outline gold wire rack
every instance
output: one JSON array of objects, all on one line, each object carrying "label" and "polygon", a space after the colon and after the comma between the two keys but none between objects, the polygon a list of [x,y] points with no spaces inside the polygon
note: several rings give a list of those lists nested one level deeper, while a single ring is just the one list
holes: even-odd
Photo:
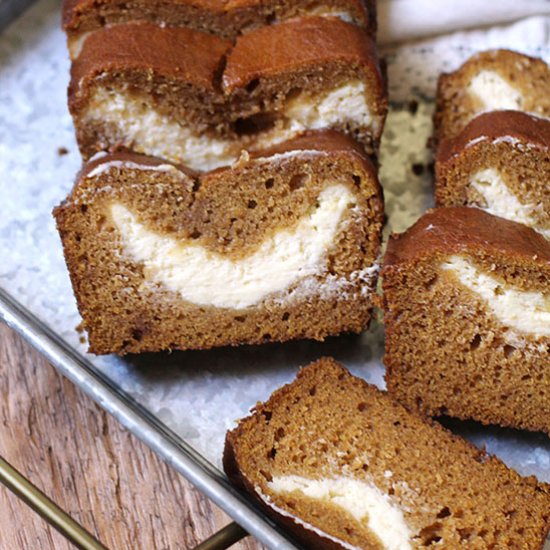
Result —
[{"label": "gold wire rack", "polygon": [[[72,518],[30,481],[0,456],[0,483],[8,489],[17,497],[24,502],[77,548],[84,550],[108,550],[108,548]],[[234,522],[232,522],[193,549],[196,550],[224,550],[247,536],[247,532]]]}]

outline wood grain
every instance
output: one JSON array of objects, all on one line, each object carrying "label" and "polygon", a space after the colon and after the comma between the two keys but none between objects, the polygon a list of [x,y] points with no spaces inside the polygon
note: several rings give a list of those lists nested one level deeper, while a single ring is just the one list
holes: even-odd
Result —
[{"label": "wood grain", "polygon": [[[0,323],[0,454],[51,498],[112,550],[166,550],[191,548],[228,523],[229,518],[197,491],[181,476],[169,468],[147,447],[121,426],[68,381],[63,378],[36,352],[11,330]],[[73,547],[42,520],[4,488],[0,486],[0,549],[19,550],[67,550]],[[243,550],[258,550],[263,547],[249,537],[232,548]]]}]

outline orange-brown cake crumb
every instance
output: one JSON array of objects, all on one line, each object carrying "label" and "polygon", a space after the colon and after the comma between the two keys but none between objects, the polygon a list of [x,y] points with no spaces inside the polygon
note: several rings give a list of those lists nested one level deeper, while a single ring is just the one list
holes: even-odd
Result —
[{"label": "orange-brown cake crumb", "polygon": [[457,136],[474,117],[484,112],[496,110],[516,110],[530,113],[545,117],[550,117],[550,69],[544,61],[509,50],[492,50],[475,54],[454,72],[442,74],[439,79],[436,96],[436,111],[434,117],[436,142]]},{"label": "orange-brown cake crumb", "polygon": [[550,526],[550,494],[548,485],[537,483],[535,478],[522,478],[496,458],[487,454],[433,422],[407,410],[379,389],[352,375],[332,359],[326,357],[302,369],[294,381],[274,392],[267,402],[256,405],[251,416],[240,421],[238,427],[227,434],[223,467],[232,482],[249,493],[262,508],[301,542],[305,548],[318,549],[356,548],[375,549],[420,549],[434,546],[451,550],[465,548],[477,549],[506,548],[541,549]]},{"label": "orange-brown cake crumb", "polygon": [[79,309],[84,320],[92,353],[124,353],[171,349],[204,349],[216,346],[279,341],[301,338],[321,339],[342,332],[361,332],[369,323],[376,280],[383,212],[381,191],[373,164],[355,142],[335,132],[310,133],[252,157],[245,155],[233,166],[198,175],[159,159],[126,153],[99,156],[84,167],[70,196],[54,211]]},{"label": "orange-brown cake crumb", "polygon": [[383,273],[386,382],[391,395],[410,408],[418,408],[429,416],[444,415],[494,424],[550,433],[550,244],[539,234],[526,226],[491,215],[477,208],[449,207],[429,211],[406,232],[391,238],[384,260]]}]

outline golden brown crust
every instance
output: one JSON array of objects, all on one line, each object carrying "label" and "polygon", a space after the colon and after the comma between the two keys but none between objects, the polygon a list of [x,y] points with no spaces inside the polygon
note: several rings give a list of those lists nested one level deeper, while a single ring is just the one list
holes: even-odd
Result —
[{"label": "golden brown crust", "polygon": [[187,27],[217,35],[223,38],[234,38],[241,32],[294,17],[308,14],[311,10],[323,8],[337,12],[347,12],[356,23],[374,34],[376,30],[376,3],[372,0],[327,0],[320,2],[313,0],[290,1],[286,0],[129,0],[65,0],[63,8],[63,27],[71,41],[83,33],[94,31],[106,25],[141,20],[163,25]]},{"label": "golden brown crust", "polygon": [[276,77],[287,72],[302,71],[327,63],[343,64],[374,74],[379,90],[383,90],[383,79],[377,59],[375,43],[359,28],[339,20],[320,17],[297,18],[280,25],[262,27],[238,38],[235,46],[229,54],[222,81],[224,89],[229,94],[237,88],[245,87],[257,79]]},{"label": "golden brown crust", "polygon": [[454,156],[459,154],[468,146],[481,140],[489,142],[501,138],[509,138],[516,139],[532,148],[546,150],[550,149],[550,120],[533,116],[529,114],[518,111],[504,110],[506,111],[493,111],[481,114],[468,123],[462,132],[454,138],[442,141],[437,152],[436,163],[444,163],[448,161]]},{"label": "golden brown crust", "polygon": [[72,65],[69,92],[69,102],[72,111],[79,110],[77,100],[80,91],[93,79],[103,74],[133,71],[147,72],[158,77],[182,81],[208,91],[214,91],[216,87],[216,78],[220,71],[224,57],[231,46],[230,42],[204,33],[184,28],[162,28],[149,23],[133,23],[124,25],[117,25],[99,30],[88,37],[77,60]]},{"label": "golden brown crust", "polygon": [[496,254],[500,256],[514,257],[543,266],[550,264],[550,243],[535,231],[521,224],[491,215],[479,209],[460,206],[434,209],[427,212],[405,233],[391,236],[384,260],[384,268],[417,261],[438,254],[452,255],[473,251],[477,253]]},{"label": "golden brown crust", "polygon": [[469,95],[468,86],[472,78],[483,70],[495,71],[506,81],[520,92],[524,98],[523,111],[530,112],[541,116],[550,117],[550,95],[546,92],[550,86],[550,69],[546,63],[540,59],[531,57],[509,50],[488,50],[474,55],[454,72],[441,74],[438,81],[436,96],[436,109],[434,114],[435,136],[435,143],[457,136],[471,120],[483,110]]},{"label": "golden brown crust", "polygon": [[[215,346],[306,338],[322,339],[328,335],[344,331],[358,332],[364,329],[371,315],[372,304],[366,286],[371,275],[354,277],[373,264],[379,252],[383,210],[381,191],[371,162],[346,140],[324,136],[316,149],[312,141],[308,152],[301,149],[292,154],[239,162],[235,167],[197,176],[178,170],[160,171],[142,170],[139,165],[156,166],[167,163],[127,153],[106,156],[94,161],[94,173],[85,169],[67,200],[54,211],[63,243],[65,255],[77,301],[89,335],[90,349],[95,353],[123,353],[171,349],[203,349]],[[179,294],[146,282],[141,265],[119,251],[123,248],[116,228],[110,217],[110,205],[116,202],[125,205],[150,231],[170,235],[175,239],[190,240],[228,258],[237,260],[257,250],[264,240],[276,231],[292,227],[312,209],[323,187],[336,182],[349,186],[357,200],[357,210],[350,210],[331,250],[324,271],[305,294],[299,288],[299,282],[280,295],[269,296],[256,306],[243,309],[219,308],[192,303],[182,299]],[[326,278],[335,277],[348,289],[341,295],[330,290],[326,296],[317,288]]]},{"label": "golden brown crust", "polygon": [[522,478],[497,459],[452,434],[435,422],[408,411],[380,390],[353,376],[331,358],[323,358],[301,370],[293,382],[275,391],[268,401],[257,405],[250,416],[240,421],[237,427],[227,433],[224,455],[224,468],[230,480],[238,487],[246,491],[256,502],[308,548],[338,548],[342,547],[299,524],[296,517],[353,546],[378,549],[380,542],[367,539],[369,532],[349,516],[342,527],[334,510],[297,494],[278,495],[269,489],[268,482],[273,476],[294,474],[314,479],[344,476],[373,483],[400,507],[411,530],[413,547],[425,547],[441,539],[444,548],[520,547],[533,550],[541,548],[550,525],[550,493],[547,485],[537,483],[534,478]]}]

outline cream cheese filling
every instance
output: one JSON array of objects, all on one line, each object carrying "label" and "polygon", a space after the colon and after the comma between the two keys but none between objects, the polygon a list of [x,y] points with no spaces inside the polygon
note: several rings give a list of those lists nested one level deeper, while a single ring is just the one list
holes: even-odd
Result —
[{"label": "cream cheese filling", "polygon": [[140,153],[163,158],[176,163],[183,163],[193,169],[206,171],[231,163],[236,158],[235,143],[229,140],[218,139],[194,133],[190,127],[183,126],[149,106],[146,102],[117,91],[108,90],[101,86],[97,86],[85,117],[87,121],[104,122],[117,128],[120,135],[124,137],[125,144]]},{"label": "cream cheese filling", "polygon": [[285,111],[285,116],[290,120],[290,129],[298,132],[307,129],[319,129],[340,124],[352,123],[364,127],[371,127],[376,132],[378,128],[378,123],[372,115],[366,100],[366,90],[365,83],[361,81],[352,81],[332,90],[322,98],[316,98],[302,94],[288,102]]},{"label": "cream cheese filling", "polygon": [[318,198],[318,205],[312,213],[302,218],[296,227],[290,230],[281,230],[265,240],[255,252],[239,260],[234,260],[209,250],[193,241],[183,241],[151,231],[138,221],[134,214],[120,203],[113,203],[110,208],[111,217],[119,232],[124,252],[137,262],[144,264],[144,273],[146,280],[155,282],[180,295],[183,299],[195,304],[224,308],[243,309],[257,304],[272,294],[283,291],[302,279],[324,270],[326,253],[332,246],[339,229],[344,212],[357,201],[350,189],[342,184],[333,184],[323,189]]},{"label": "cream cheese filling", "polygon": [[353,16],[350,12],[342,9],[341,8],[324,6],[321,5],[313,8],[307,11],[305,15],[313,16],[326,17],[334,17],[338,18],[347,23],[360,24]]},{"label": "cream cheese filling", "polygon": [[455,255],[441,263],[441,269],[453,273],[459,282],[480,298],[503,326],[513,329],[518,332],[539,338],[550,337],[550,294],[534,291],[525,291],[500,281],[477,268],[470,260],[463,256]]},{"label": "cream cheese filling", "polygon": [[533,213],[537,209],[537,205],[521,203],[515,194],[510,191],[500,173],[494,167],[476,172],[471,178],[470,182],[472,186],[484,199],[487,205],[484,210],[494,215],[521,223],[531,227],[538,231],[550,240],[550,229],[544,229],[539,227]]},{"label": "cream cheese filling", "polygon": [[272,481],[267,484],[270,490],[277,494],[297,492],[313,499],[326,502],[339,508],[351,515],[355,520],[366,525],[370,531],[376,535],[386,550],[412,550],[411,539],[412,534],[405,520],[402,510],[392,502],[389,496],[381,491],[373,484],[364,481],[346,477],[326,478],[317,480],[295,475],[287,476],[275,476]]},{"label": "cream cheese filling", "polygon": [[[109,90],[99,85],[94,93],[84,119],[84,124],[91,122],[102,122],[114,126],[124,139],[124,144],[141,153],[160,157],[176,163],[182,163],[195,170],[206,171],[231,164],[238,159],[241,149],[248,147],[251,138],[233,139],[215,138],[197,134],[191,128],[182,125],[151,107],[147,102],[118,91]],[[378,117],[371,116],[365,93],[365,82],[352,81],[317,97],[302,95],[290,101],[283,114],[283,127],[262,132],[254,136],[254,148],[264,148],[292,138],[306,130],[332,127],[338,124],[352,123],[365,127],[370,127],[376,134],[381,123]]]},{"label": "cream cheese filling", "polygon": [[481,106],[481,111],[502,110],[523,110],[524,102],[523,96],[519,90],[514,87],[506,80],[495,71],[489,70],[482,70],[473,77],[467,87],[468,92],[476,98]]},{"label": "cream cheese filling", "polygon": [[76,36],[74,36],[68,39],[68,45],[69,55],[71,60],[75,60],[80,54],[82,50],[84,43],[87,38],[94,31],[88,31],[86,32],[82,32]]}]

